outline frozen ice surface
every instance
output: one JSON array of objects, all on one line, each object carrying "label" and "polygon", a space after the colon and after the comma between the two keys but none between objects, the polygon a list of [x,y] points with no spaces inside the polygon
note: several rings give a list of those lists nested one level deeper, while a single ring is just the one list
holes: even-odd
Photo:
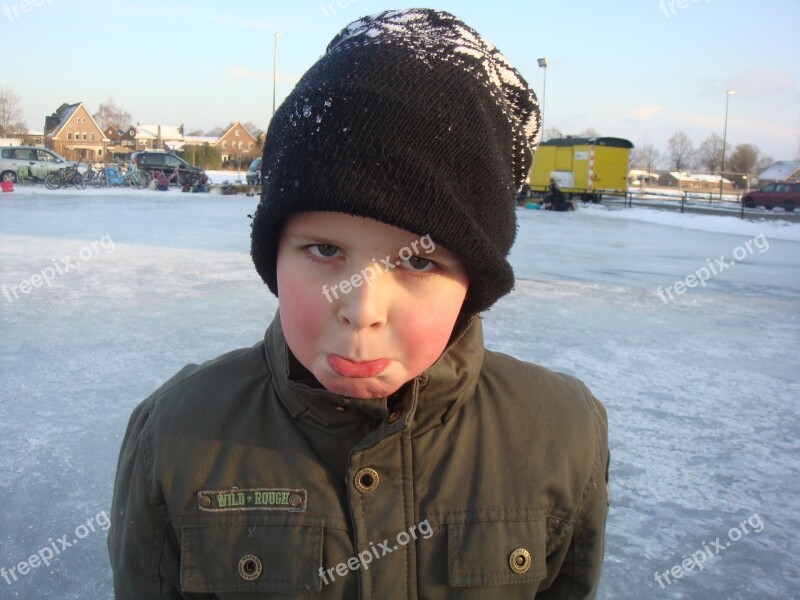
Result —
[{"label": "frozen ice surface", "polygon": [[[612,454],[612,499],[600,599],[639,600],[643,598],[739,599],[796,597],[800,588],[798,406],[800,395],[800,225],[629,209],[611,211],[601,206],[567,214],[519,209],[520,228],[511,259],[517,275],[516,290],[485,315],[487,346],[582,378],[608,408]],[[249,259],[249,219],[258,198],[122,190],[73,192],[21,188],[0,196],[0,375],[3,385],[0,400],[0,568],[17,568],[11,584],[0,578],[0,598],[110,599],[111,589],[102,513],[108,513],[118,449],[131,409],[180,367],[259,341],[278,304],[258,278]],[[663,303],[656,293],[721,257],[732,266]],[[719,538],[724,550],[663,587],[654,579]],[[17,565],[47,546],[60,549],[50,562],[21,575]],[[64,272],[14,298],[11,287],[58,266]],[[734,543],[728,533],[748,519],[763,523],[763,531],[753,525]],[[72,544],[62,550],[59,537]]]}]

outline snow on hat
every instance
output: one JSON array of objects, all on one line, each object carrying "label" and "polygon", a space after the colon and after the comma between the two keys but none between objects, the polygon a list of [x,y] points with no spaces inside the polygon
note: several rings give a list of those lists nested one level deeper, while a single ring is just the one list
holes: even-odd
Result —
[{"label": "snow on hat", "polygon": [[252,222],[251,253],[257,271],[273,293],[279,295],[276,277],[277,246],[282,221],[291,214],[308,211],[333,211],[371,218],[425,236],[458,255],[467,268],[470,284],[463,311],[482,312],[514,287],[514,273],[506,259],[516,235],[515,196],[528,174],[532,148],[539,140],[539,111],[535,93],[501,53],[467,25],[449,13],[425,8],[385,12],[352,22],[331,41],[324,55],[309,69],[275,113],[268,129],[262,160],[262,197]]}]

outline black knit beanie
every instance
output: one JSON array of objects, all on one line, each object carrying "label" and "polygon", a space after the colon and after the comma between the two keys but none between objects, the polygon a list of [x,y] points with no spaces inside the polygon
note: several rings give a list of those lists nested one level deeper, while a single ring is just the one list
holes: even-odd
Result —
[{"label": "black knit beanie", "polygon": [[528,174],[531,149],[539,137],[539,112],[535,94],[504,56],[470,27],[449,13],[423,9],[384,12],[352,22],[333,39],[324,54],[307,72],[277,110],[268,128],[262,163],[262,197],[252,223],[251,254],[258,273],[277,296],[276,255],[282,221],[291,214],[308,211],[335,211],[374,219],[431,239],[459,256],[467,270],[470,282],[463,312],[475,313],[486,309],[513,288],[514,274],[506,259],[516,235],[515,196]]}]

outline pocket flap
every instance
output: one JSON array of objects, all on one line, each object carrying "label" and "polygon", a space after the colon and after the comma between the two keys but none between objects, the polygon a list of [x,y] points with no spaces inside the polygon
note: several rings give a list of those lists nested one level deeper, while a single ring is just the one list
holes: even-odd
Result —
[{"label": "pocket flap", "polygon": [[455,523],[448,524],[448,569],[449,585],[459,587],[489,586],[509,584],[538,582],[546,576],[546,522],[542,520],[532,521],[490,521]]},{"label": "pocket flap", "polygon": [[182,528],[181,587],[183,591],[204,593],[241,591],[246,592],[295,593],[321,590],[319,571],[322,565],[322,527],[299,525],[226,525]]}]

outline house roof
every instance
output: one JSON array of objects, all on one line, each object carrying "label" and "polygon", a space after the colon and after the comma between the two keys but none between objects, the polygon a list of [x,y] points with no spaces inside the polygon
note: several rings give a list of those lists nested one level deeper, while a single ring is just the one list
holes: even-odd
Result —
[{"label": "house roof", "polygon": [[186,144],[193,145],[213,145],[217,142],[219,138],[212,136],[184,136],[184,140]]},{"label": "house roof", "polygon": [[230,128],[217,139],[217,142],[223,139],[224,137],[238,126],[249,136],[256,142],[258,141],[254,135],[239,121],[233,123]]},{"label": "house roof", "polygon": [[777,161],[760,174],[757,176],[760,181],[766,180],[779,181],[788,179],[793,177],[797,178],[800,174],[800,161]]},{"label": "house roof", "polygon": [[[671,172],[668,174],[679,181],[713,183],[720,184],[720,175],[692,174],[682,172]],[[731,181],[727,179],[723,179],[723,183],[731,183]]]},{"label": "house roof", "polygon": [[[152,139],[154,140],[159,137],[159,125],[157,124],[136,125],[136,138]],[[160,136],[162,140],[184,140],[184,135],[180,132],[181,126],[164,125],[160,125]]]},{"label": "house roof", "polygon": [[[56,116],[60,119],[58,123],[46,136],[52,138],[56,138],[79,109],[85,105],[81,102],[68,106],[60,113]],[[103,130],[97,123],[89,111],[84,108],[91,121],[103,137],[101,141],[109,141]]]}]

